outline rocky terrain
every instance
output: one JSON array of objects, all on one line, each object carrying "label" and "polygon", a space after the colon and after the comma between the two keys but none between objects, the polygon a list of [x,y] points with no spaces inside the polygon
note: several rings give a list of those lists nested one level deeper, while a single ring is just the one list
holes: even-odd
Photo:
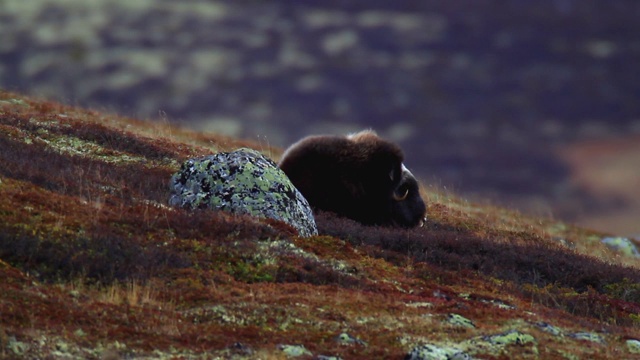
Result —
[{"label": "rocky terrain", "polygon": [[[328,0],[210,1],[192,0],[90,1],[4,0],[0,5],[0,86],[70,103],[115,111],[130,116],[185,123],[191,126],[283,147],[308,133],[344,133],[372,126],[383,135],[402,144],[414,172],[434,186],[538,214],[586,223],[598,217],[598,228],[625,234],[640,233],[637,222],[620,221],[640,212],[638,203],[622,197],[603,197],[574,179],[575,165],[557,154],[573,144],[595,139],[611,141],[611,146],[640,131],[638,67],[640,60],[639,22],[640,6],[635,1],[507,0],[461,1],[342,1]],[[603,167],[598,176],[605,179],[621,175]],[[611,221],[606,219],[613,212],[622,214]],[[624,186],[638,187],[637,181]]]},{"label": "rocky terrain", "polygon": [[567,225],[559,221],[529,217],[497,207],[477,205],[425,187],[422,194],[429,206],[427,226],[410,230],[368,227],[327,214],[315,214],[320,235],[301,238],[285,223],[208,210],[192,211],[169,207],[170,178],[188,158],[249,146],[276,160],[282,150],[213,133],[203,134],[155,122],[145,122],[0,91],[0,352],[0,358],[43,359],[404,359],[629,359],[640,355],[640,283],[639,254],[635,242]]}]

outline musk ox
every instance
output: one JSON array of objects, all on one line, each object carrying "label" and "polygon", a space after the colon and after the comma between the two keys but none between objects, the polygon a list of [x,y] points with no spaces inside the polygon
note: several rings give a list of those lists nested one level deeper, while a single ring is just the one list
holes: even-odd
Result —
[{"label": "musk ox", "polygon": [[332,212],[368,225],[377,225],[411,227],[424,224],[426,205],[420,196],[418,183],[413,175],[403,164],[403,153],[397,145],[381,138],[374,131],[366,130],[347,136],[309,136],[290,146],[282,156],[279,166],[314,209]]}]

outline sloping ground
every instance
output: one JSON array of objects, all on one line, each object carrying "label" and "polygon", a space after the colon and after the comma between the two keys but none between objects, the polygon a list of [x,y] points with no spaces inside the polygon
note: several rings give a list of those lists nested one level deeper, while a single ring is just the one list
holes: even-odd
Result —
[{"label": "sloping ground", "polygon": [[167,207],[168,179],[186,158],[248,145],[277,158],[279,150],[216,135],[198,134],[166,125],[146,123],[0,92],[0,339],[0,355],[4,358],[225,358],[280,359],[299,353],[302,359],[330,355],[346,359],[401,359],[418,345],[430,344],[445,352],[454,348],[478,358],[615,359],[636,357],[640,336],[640,272],[637,260],[608,251],[600,242],[601,235],[553,221],[528,218],[499,208],[475,206],[443,193],[427,192],[429,223],[423,228],[404,230],[367,227],[323,213],[316,218],[322,235],[300,239],[284,224],[208,211],[189,212]]}]

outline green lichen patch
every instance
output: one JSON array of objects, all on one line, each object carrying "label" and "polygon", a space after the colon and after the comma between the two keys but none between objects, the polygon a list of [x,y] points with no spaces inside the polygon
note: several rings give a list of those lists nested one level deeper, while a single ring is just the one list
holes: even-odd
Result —
[{"label": "green lichen patch", "polygon": [[528,334],[516,330],[512,330],[507,332],[486,337],[483,339],[494,345],[499,346],[520,345],[524,345],[536,342],[535,341],[535,338]]},{"label": "green lichen patch", "polygon": [[474,328],[476,327],[474,323],[470,320],[458,314],[450,313],[452,314],[448,314],[445,321],[453,326],[465,328]]},{"label": "green lichen patch", "polygon": [[[33,118],[30,118],[26,130],[18,128],[16,133],[11,136],[12,139],[28,144],[40,144],[45,146],[49,151],[53,151],[63,155],[68,155],[90,159],[112,164],[126,164],[137,163],[147,166],[168,166],[174,168],[178,166],[178,162],[168,156],[161,158],[150,158],[126,151],[126,147],[116,142],[111,144],[105,143],[101,143],[100,139],[93,138],[85,132],[80,132],[70,129],[71,125],[67,124],[63,127],[57,119],[49,119],[46,121],[37,121]],[[124,138],[119,141],[127,141]]]},{"label": "green lichen patch", "polygon": [[521,358],[533,357],[537,357],[539,351],[537,347],[537,341],[532,335],[513,329],[501,333],[476,337],[461,342],[458,346],[466,352],[473,355],[483,355],[498,356],[506,354],[513,354],[516,349],[520,349]]},{"label": "green lichen patch", "polygon": [[625,344],[629,352],[633,354],[640,354],[640,340],[634,339],[627,339],[625,342]]},{"label": "green lichen patch", "polygon": [[404,359],[411,360],[450,360],[454,359],[459,360],[472,359],[469,355],[463,352],[462,350],[451,347],[445,347],[432,344],[425,344],[413,348]]},{"label": "green lichen patch", "polygon": [[278,345],[278,349],[288,357],[289,357],[312,356],[313,354],[302,345],[296,345],[280,344],[282,345]]},{"label": "green lichen patch", "polygon": [[138,157],[106,149],[94,143],[85,141],[81,139],[67,136],[68,137],[54,137],[49,139],[42,137],[39,138],[54,150],[62,154],[66,154],[78,156],[82,156],[100,160],[107,163],[132,163],[145,161],[144,157]]}]

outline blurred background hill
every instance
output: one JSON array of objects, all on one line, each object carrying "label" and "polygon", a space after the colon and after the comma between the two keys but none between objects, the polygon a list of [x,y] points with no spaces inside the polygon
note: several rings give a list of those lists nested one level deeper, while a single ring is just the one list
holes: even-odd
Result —
[{"label": "blurred background hill", "polygon": [[168,121],[284,147],[305,135],[317,133],[345,133],[370,127],[403,146],[409,167],[428,185],[458,193],[472,200],[484,199],[529,213],[558,218],[619,235],[640,235],[640,3],[632,0],[611,1],[544,0],[416,1],[262,0],[220,1],[122,0],[3,0],[0,4],[0,87],[11,90],[155,121]]}]

